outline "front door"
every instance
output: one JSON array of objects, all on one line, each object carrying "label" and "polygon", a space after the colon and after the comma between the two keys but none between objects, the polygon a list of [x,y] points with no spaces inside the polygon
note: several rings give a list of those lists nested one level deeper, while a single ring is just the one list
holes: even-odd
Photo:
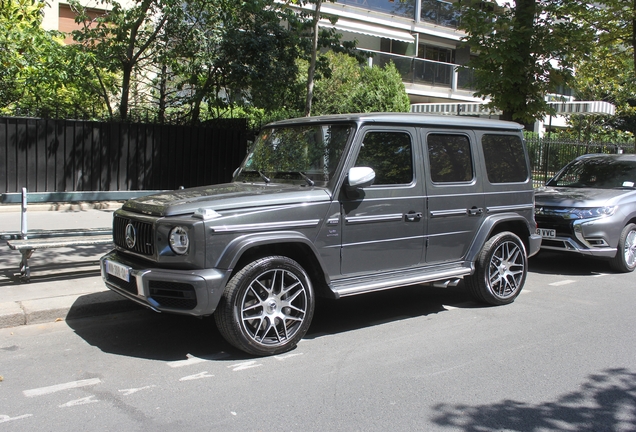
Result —
[{"label": "front door", "polygon": [[422,180],[418,178],[418,173],[414,161],[419,150],[413,145],[416,141],[416,134],[413,128],[368,127],[358,135],[363,138],[355,144],[359,149],[354,166],[374,168],[376,178],[373,185],[357,192],[354,196],[346,196],[343,190],[340,196],[342,228],[341,271],[344,275],[410,267],[419,264],[422,258],[424,227],[423,213],[424,205]]}]

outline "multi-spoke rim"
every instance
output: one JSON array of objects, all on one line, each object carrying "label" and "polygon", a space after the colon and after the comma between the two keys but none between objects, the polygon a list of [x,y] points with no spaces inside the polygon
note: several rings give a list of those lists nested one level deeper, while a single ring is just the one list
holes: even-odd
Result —
[{"label": "multi-spoke rim", "polygon": [[636,230],[630,230],[625,239],[624,250],[624,257],[626,265],[630,268],[636,266]]},{"label": "multi-spoke rim", "polygon": [[525,273],[525,266],[526,264],[523,252],[517,243],[510,241],[506,241],[497,247],[491,258],[488,273],[488,285],[492,293],[501,299],[505,299],[514,296],[522,284]]},{"label": "multi-spoke rim", "polygon": [[243,294],[240,304],[241,311],[241,324],[246,334],[255,342],[263,345],[272,346],[281,345],[293,337],[301,327],[306,317],[308,305],[308,288],[295,274],[290,271],[282,269],[274,269],[262,273],[254,278]]}]

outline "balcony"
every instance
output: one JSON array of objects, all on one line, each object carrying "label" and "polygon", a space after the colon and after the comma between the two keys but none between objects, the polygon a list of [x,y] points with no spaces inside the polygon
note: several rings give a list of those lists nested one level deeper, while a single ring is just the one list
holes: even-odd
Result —
[{"label": "balcony", "polygon": [[373,64],[379,66],[384,66],[390,62],[394,63],[402,78],[403,82],[413,84],[448,88],[454,90],[460,90],[471,91],[475,90],[472,84],[472,70],[455,64],[446,63],[412,57],[380,52],[367,51],[373,53]]}]

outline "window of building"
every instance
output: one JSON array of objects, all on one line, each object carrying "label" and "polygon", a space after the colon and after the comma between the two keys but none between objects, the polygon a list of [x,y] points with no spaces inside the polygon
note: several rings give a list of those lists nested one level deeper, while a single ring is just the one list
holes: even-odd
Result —
[{"label": "window of building", "polygon": [[411,138],[409,134],[401,132],[370,132],[365,135],[355,166],[360,167],[371,167],[375,172],[376,177],[374,185],[383,185],[410,184],[413,180],[413,172],[412,149]]},{"label": "window of building", "polygon": [[361,7],[366,9],[404,17],[412,19],[415,19],[416,0],[337,0],[338,3]]},{"label": "window of building", "polygon": [[421,0],[421,7],[420,20],[423,22],[427,22],[446,27],[457,28],[459,21],[459,11],[452,2],[436,0]]},{"label": "window of building", "polygon": [[525,182],[528,178],[528,171],[525,158],[523,145],[520,137],[513,135],[484,135],[482,138],[482,145],[487,173],[489,181],[494,184],[500,183]]},{"label": "window of building", "polygon": [[473,169],[472,156],[468,137],[464,135],[442,134],[430,134],[427,138],[427,144],[430,166],[430,173],[432,181],[436,183],[445,183],[468,182],[473,179]]}]

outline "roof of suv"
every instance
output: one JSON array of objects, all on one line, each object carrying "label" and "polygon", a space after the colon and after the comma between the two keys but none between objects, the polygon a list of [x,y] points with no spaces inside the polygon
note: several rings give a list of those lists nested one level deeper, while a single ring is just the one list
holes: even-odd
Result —
[{"label": "roof of suv", "polygon": [[464,127],[480,129],[497,129],[518,131],[523,129],[523,125],[513,122],[465,116],[446,116],[417,113],[358,113],[356,114],[343,114],[298,118],[280,121],[269,124],[268,126],[276,126],[302,124],[324,122],[345,122],[368,123],[382,123],[401,124],[443,126]]}]

